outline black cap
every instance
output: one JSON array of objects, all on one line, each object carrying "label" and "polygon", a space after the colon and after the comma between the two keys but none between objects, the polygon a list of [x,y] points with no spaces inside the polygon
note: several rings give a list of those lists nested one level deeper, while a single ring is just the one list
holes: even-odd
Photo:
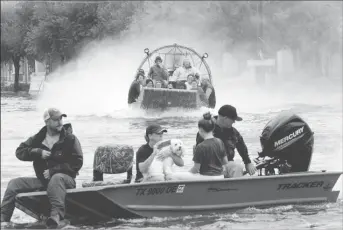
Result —
[{"label": "black cap", "polygon": [[162,62],[162,58],[159,56],[158,55],[155,59],[155,64],[158,60]]},{"label": "black cap", "polygon": [[224,105],[219,109],[218,113],[219,115],[230,118],[230,119],[238,121],[242,121],[243,119],[237,115],[237,113],[236,108],[230,105]]},{"label": "black cap", "polygon": [[163,133],[168,131],[160,126],[161,125],[155,124],[151,124],[153,125],[149,125],[146,129],[146,135],[155,133],[158,134]]},{"label": "black cap", "polygon": [[138,74],[142,74],[145,75],[145,71],[142,69],[141,68],[138,72]]}]

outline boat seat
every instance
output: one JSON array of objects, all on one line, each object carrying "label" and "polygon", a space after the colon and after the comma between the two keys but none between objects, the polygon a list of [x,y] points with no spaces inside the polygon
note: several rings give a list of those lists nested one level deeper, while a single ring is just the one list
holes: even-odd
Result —
[{"label": "boat seat", "polygon": [[106,145],[100,146],[96,149],[94,156],[93,167],[93,181],[85,181],[82,183],[82,187],[104,186],[109,185],[113,185],[118,184],[123,182],[121,181],[103,181],[103,174],[115,174],[126,173],[133,166],[133,162],[134,152],[133,147],[128,145]]}]

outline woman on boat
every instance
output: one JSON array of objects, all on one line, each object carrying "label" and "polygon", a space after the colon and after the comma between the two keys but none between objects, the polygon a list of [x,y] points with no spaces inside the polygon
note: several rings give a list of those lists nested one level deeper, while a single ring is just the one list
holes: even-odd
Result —
[{"label": "woman on boat", "polygon": [[228,177],[228,173],[229,169],[228,167],[229,163],[223,142],[219,139],[213,136],[213,131],[215,127],[215,120],[210,113],[205,113],[202,118],[198,123],[198,131],[204,140],[203,142],[196,146],[193,158],[194,164],[190,171],[191,173],[195,174],[199,173],[206,176],[219,176],[224,173],[224,177]]},{"label": "woman on boat", "polygon": [[[147,173],[155,157],[159,151],[157,148],[159,142],[160,144],[163,139],[163,134],[168,131],[159,125],[155,123],[148,126],[146,129],[145,137],[146,143],[140,147],[136,153],[136,177],[135,182],[138,183],[142,181],[143,179],[143,173]],[[176,166],[182,167],[184,164],[183,160],[180,156],[173,155],[171,156]],[[155,178],[151,178],[152,181]]]}]

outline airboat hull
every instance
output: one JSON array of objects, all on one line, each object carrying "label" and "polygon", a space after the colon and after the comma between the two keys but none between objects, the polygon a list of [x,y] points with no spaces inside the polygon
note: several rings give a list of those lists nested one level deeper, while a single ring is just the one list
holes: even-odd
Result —
[{"label": "airboat hull", "polygon": [[196,109],[201,107],[201,105],[197,91],[191,90],[164,89],[146,88],[143,93],[141,102],[137,102],[140,104],[140,108],[145,109],[160,109],[175,108]]},{"label": "airboat hull", "polygon": [[[66,201],[66,218],[75,223],[79,221],[90,222],[106,221],[115,218],[129,218],[170,217],[199,214],[206,214],[230,211],[248,207],[264,207],[287,204],[321,202],[336,202],[339,192],[332,190],[342,172],[305,172],[271,176],[263,176],[194,181],[171,181],[159,183],[122,184],[105,186],[72,189],[68,190]],[[45,219],[49,214],[50,206],[45,192],[19,193],[16,198],[16,207],[33,217],[37,219]]]}]

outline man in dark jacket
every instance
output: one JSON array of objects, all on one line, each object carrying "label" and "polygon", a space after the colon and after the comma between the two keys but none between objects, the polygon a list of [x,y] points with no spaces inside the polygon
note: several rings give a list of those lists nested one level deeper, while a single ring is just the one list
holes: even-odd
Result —
[{"label": "man in dark jacket", "polygon": [[46,225],[50,228],[55,228],[64,223],[63,219],[65,214],[65,205],[66,189],[76,188],[75,179],[83,164],[83,155],[79,141],[73,134],[67,133],[63,126],[62,118],[67,116],[56,109],[51,108],[44,112],[44,120],[46,125],[38,133],[19,145],[16,151],[16,155],[19,160],[26,161],[33,161],[33,166],[36,174],[36,178],[30,177],[24,177],[12,179],[9,183],[5,192],[1,206],[1,222],[9,222],[12,216],[15,206],[15,197],[18,193],[27,192],[31,192],[41,190],[46,190],[51,206],[50,216],[47,220]]},{"label": "man in dark jacket", "polygon": [[[219,109],[218,113],[218,117],[216,117],[216,123],[215,128],[213,132],[214,137],[221,139],[223,141],[226,151],[227,156],[230,163],[231,172],[227,173],[233,177],[243,176],[243,169],[240,164],[234,162],[235,149],[237,148],[238,152],[242,158],[246,169],[249,174],[252,175],[256,172],[256,167],[252,164],[248,154],[248,150],[246,145],[242,137],[238,131],[232,126],[235,121],[240,121],[243,119],[237,115],[236,108],[230,105],[224,105]],[[198,133],[196,139],[196,145],[200,144],[204,140]]]},{"label": "man in dark jacket", "polygon": [[151,67],[148,73],[148,77],[154,81],[154,85],[156,85],[156,81],[160,81],[163,83],[163,87],[166,88],[168,84],[169,75],[167,70],[162,65],[162,58],[159,56],[158,55],[155,59],[155,65],[151,66]]}]

